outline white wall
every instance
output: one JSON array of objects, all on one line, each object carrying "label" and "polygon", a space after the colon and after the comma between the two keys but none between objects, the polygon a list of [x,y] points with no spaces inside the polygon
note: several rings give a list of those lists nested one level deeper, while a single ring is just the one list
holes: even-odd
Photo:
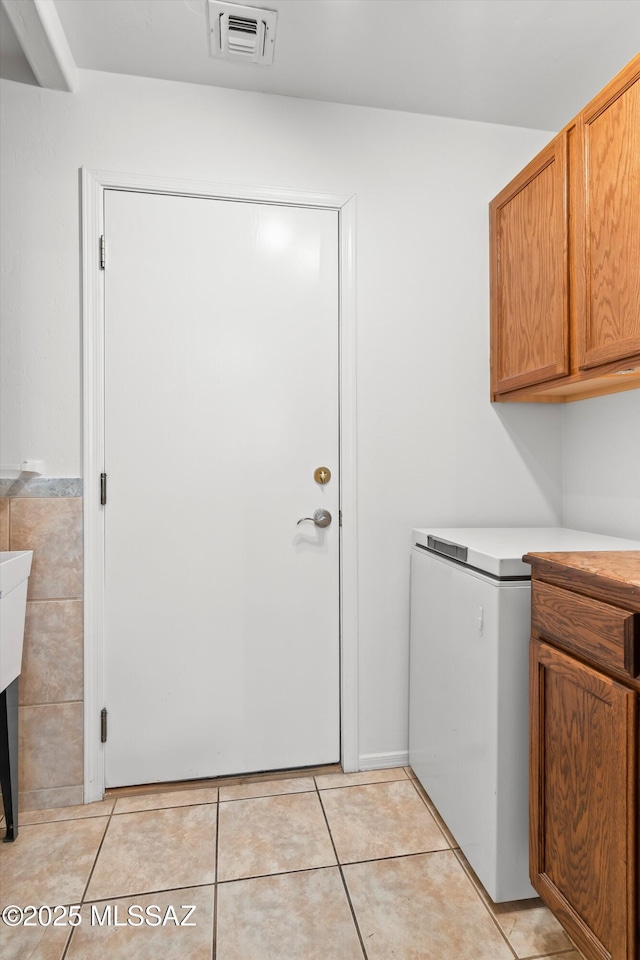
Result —
[{"label": "white wall", "polygon": [[358,237],[358,350],[360,589],[360,752],[365,755],[407,750],[408,568],[411,527],[420,525],[553,524],[561,522],[561,410],[553,406],[489,405],[487,201],[551,138],[549,133],[82,71],[79,92],[71,95],[3,81],[2,194],[4,329],[3,462],[32,458],[45,459],[49,476],[76,476],[80,469],[79,167],[357,195]]},{"label": "white wall", "polygon": [[640,389],[568,404],[563,408],[563,521],[565,526],[640,540]]}]

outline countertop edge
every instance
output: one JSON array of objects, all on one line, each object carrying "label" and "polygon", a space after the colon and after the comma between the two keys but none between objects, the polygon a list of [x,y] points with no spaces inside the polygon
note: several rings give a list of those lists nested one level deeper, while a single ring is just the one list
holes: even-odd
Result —
[{"label": "countertop edge", "polygon": [[598,599],[619,604],[632,611],[640,613],[640,550],[628,551],[529,553],[521,559],[532,566],[532,576]]}]

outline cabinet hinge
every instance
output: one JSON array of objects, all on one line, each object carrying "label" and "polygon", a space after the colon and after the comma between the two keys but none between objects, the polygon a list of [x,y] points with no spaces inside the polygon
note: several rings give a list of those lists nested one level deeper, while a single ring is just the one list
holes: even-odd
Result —
[{"label": "cabinet hinge", "polygon": [[102,708],[100,715],[100,742],[104,744],[107,740],[107,708]]},{"label": "cabinet hinge", "polygon": [[106,505],[107,501],[107,474],[103,472],[100,475],[100,505]]},{"label": "cabinet hinge", "polygon": [[99,241],[100,263],[100,269],[105,271],[106,267],[106,240],[104,235],[101,235]]}]

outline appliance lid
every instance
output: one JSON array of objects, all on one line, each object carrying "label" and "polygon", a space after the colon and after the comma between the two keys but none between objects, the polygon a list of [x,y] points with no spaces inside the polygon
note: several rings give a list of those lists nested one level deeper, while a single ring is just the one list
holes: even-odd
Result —
[{"label": "appliance lid", "polygon": [[[619,550],[639,550],[640,545],[638,541],[558,527],[504,527],[492,528],[472,527],[468,528],[419,528],[413,530],[413,544],[416,546],[500,578],[530,576],[530,566],[522,561],[522,555],[532,552],[590,551]],[[436,541],[443,541],[442,546]]]}]

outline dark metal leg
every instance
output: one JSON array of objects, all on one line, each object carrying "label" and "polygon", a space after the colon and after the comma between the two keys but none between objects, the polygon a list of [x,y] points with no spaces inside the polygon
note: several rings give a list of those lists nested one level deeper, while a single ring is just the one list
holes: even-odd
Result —
[{"label": "dark metal leg", "polygon": [[0,783],[2,790],[4,811],[6,822],[6,835],[3,842],[11,842],[18,836],[18,722],[19,678],[16,678],[0,695]]}]

